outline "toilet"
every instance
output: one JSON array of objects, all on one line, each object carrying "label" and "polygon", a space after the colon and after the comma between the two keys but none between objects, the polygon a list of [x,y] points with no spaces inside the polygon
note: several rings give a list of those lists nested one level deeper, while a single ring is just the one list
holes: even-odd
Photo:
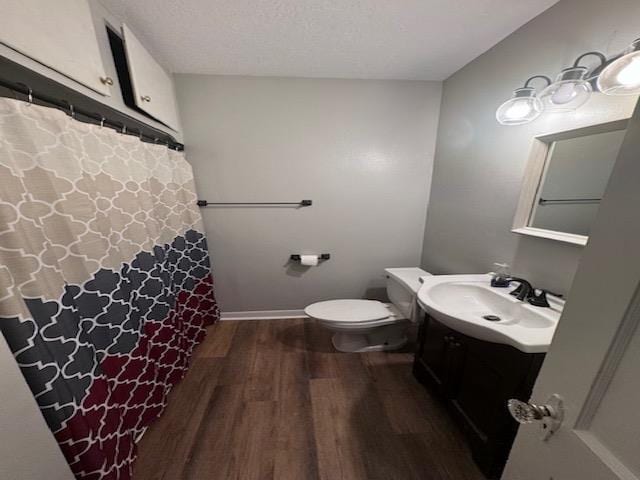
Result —
[{"label": "toilet", "polygon": [[410,324],[418,321],[420,314],[416,299],[417,292],[420,286],[420,278],[431,274],[419,268],[385,268],[387,296],[392,303],[385,303],[375,300],[346,299],[323,301],[311,304],[305,308],[305,314],[318,321],[320,325],[334,332],[332,339],[333,346],[340,352],[360,352],[394,350],[403,347],[407,342],[407,329]]}]

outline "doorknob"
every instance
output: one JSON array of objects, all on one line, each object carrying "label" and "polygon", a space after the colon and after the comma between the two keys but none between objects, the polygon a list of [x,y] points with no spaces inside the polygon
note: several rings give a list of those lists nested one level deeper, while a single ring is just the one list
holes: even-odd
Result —
[{"label": "doorknob", "polygon": [[514,419],[521,424],[529,424],[535,422],[533,421],[541,420],[546,417],[551,417],[553,414],[548,405],[539,405],[528,403],[515,399],[510,399],[508,402],[508,409]]},{"label": "doorknob", "polygon": [[542,439],[546,440],[557,431],[561,424],[564,417],[564,411],[562,398],[558,394],[553,394],[544,405],[539,405],[525,402],[515,399],[509,399],[507,406],[511,415],[519,424],[530,424],[537,421],[541,422]]},{"label": "doorknob", "polygon": [[144,95],[146,96],[141,96],[141,99],[146,102],[150,102],[151,101],[151,97],[148,95]]}]

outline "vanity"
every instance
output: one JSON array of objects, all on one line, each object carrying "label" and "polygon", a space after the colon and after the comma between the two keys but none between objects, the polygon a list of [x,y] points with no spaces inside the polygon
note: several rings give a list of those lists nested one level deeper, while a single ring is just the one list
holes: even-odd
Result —
[{"label": "vanity", "polygon": [[[421,278],[422,284],[416,297],[425,317],[420,329],[413,370],[415,377],[442,400],[467,437],[475,462],[489,479],[500,479],[519,425],[509,412],[511,407],[518,422],[529,423],[530,419],[518,414],[516,401],[508,407],[509,400],[529,401],[537,377],[564,307],[564,302],[547,292],[535,289],[525,279],[505,276],[503,284],[495,282],[493,288],[491,275],[437,275]],[[625,135],[628,121],[624,111],[602,123],[593,123],[594,118],[584,118],[569,130],[554,131],[533,137],[522,188],[512,228],[514,234],[570,244],[579,248],[587,244],[591,228]],[[554,427],[542,423],[540,435],[548,436]]]},{"label": "vanity", "polygon": [[536,307],[518,300],[508,293],[514,288],[491,288],[489,275],[444,275],[424,278],[418,297],[420,306],[426,313],[419,331],[418,344],[413,370],[416,378],[439,397],[447,406],[452,416],[462,429],[470,445],[475,462],[489,479],[500,478],[519,425],[508,412],[507,403],[510,399],[528,401],[561,312],[562,301],[549,297],[550,308]]}]

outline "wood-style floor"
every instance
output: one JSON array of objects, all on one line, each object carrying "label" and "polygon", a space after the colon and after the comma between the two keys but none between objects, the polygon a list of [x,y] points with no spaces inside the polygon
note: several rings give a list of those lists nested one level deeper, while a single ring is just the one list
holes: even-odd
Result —
[{"label": "wood-style floor", "polygon": [[189,373],[171,394],[166,412],[147,432],[140,443],[134,480],[220,479],[333,480],[406,480],[482,480],[462,437],[440,404],[412,377],[412,353],[385,353],[347,354],[336,352],[330,342],[330,333],[308,320],[290,320],[221,322],[210,328],[207,340],[198,348]]}]

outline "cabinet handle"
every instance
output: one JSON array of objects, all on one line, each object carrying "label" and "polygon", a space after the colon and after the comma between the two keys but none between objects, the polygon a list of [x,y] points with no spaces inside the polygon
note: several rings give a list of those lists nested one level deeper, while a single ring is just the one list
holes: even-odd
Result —
[{"label": "cabinet handle", "polygon": [[141,96],[141,100],[146,102],[150,102],[151,101],[151,97],[148,95],[143,95],[145,96]]},{"label": "cabinet handle", "polygon": [[110,86],[113,86],[114,82],[112,78],[107,76],[105,77],[100,77],[100,80],[102,84]]}]

